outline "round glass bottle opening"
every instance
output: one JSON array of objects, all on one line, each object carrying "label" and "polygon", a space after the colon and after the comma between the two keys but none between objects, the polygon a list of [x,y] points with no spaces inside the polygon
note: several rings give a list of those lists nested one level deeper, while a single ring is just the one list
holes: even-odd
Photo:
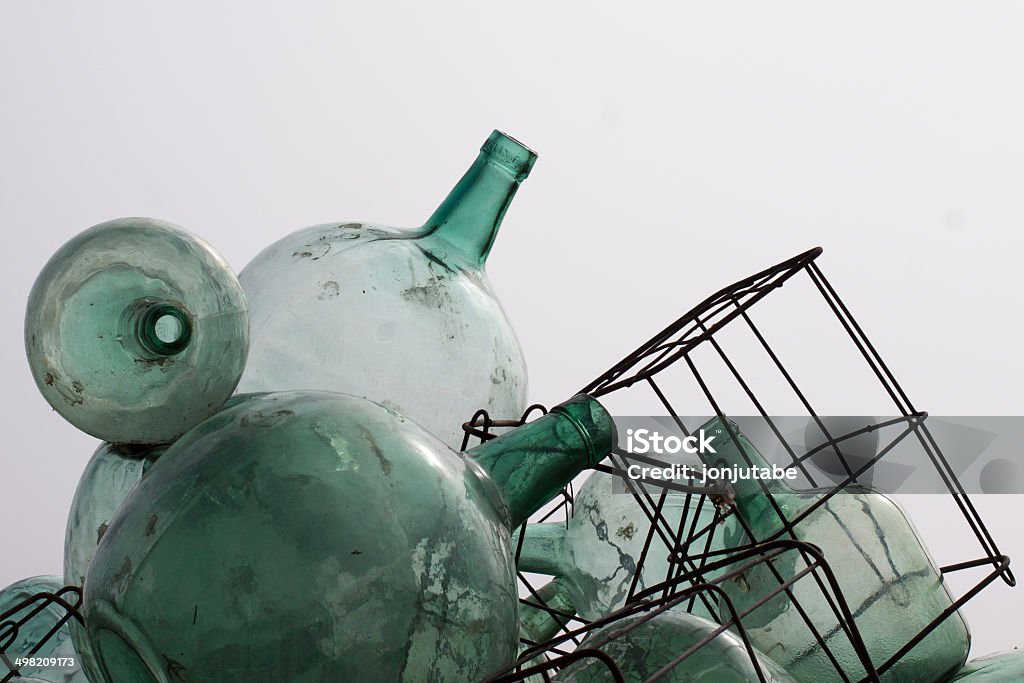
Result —
[{"label": "round glass bottle opening", "polygon": [[138,319],[137,334],[139,341],[145,350],[158,356],[169,356],[179,353],[188,346],[192,335],[192,324],[191,317],[185,309],[179,305],[167,303],[154,303],[147,307]]}]

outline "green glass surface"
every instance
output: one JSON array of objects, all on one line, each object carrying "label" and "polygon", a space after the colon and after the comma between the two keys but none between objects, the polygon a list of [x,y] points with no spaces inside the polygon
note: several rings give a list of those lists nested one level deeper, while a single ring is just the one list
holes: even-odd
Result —
[{"label": "green glass surface", "polygon": [[[568,617],[556,616],[547,610],[520,603],[520,639],[535,643],[543,643],[556,636],[569,621]],[[524,596],[529,601],[546,605],[551,609],[571,615],[575,613],[566,585],[560,579],[556,578],[537,590],[537,596],[530,595]],[[542,653],[530,661],[521,668],[543,664],[548,660]],[[536,674],[526,678],[524,683],[546,683],[542,675]],[[520,653],[532,646],[526,643],[521,643],[519,649]]]},{"label": "green glass surface", "polygon": [[537,156],[515,140],[495,131],[483,146],[478,158],[427,222],[419,228],[404,229],[363,222],[338,222],[314,226],[286,236],[260,253],[239,275],[252,311],[252,348],[239,391],[328,390],[363,396],[386,405],[416,421],[454,448],[462,446],[461,424],[483,407],[493,415],[518,416],[525,410],[527,395],[526,365],[520,346],[488,280],[484,265],[508,206]]},{"label": "green glass surface", "polygon": [[233,392],[241,376],[248,348],[248,323],[245,300],[239,283],[227,264],[206,242],[173,224],[149,218],[121,218],[89,228],[61,247],[47,262],[31,290],[25,317],[25,345],[34,380],[49,404],[77,428],[112,443],[151,444],[168,443],[215,412]]},{"label": "green glass surface", "polygon": [[[522,571],[559,576],[565,582],[580,615],[592,621],[624,606],[642,557],[643,565],[634,594],[669,578],[670,567],[668,547],[656,532],[644,558],[643,551],[651,526],[650,519],[634,496],[623,492],[614,492],[615,475],[594,471],[577,492],[572,515],[567,523],[528,524],[517,567]],[[670,494],[665,497],[662,512],[673,534],[686,514],[687,530],[696,514],[696,531],[714,522],[715,508],[710,502],[697,508],[698,496],[692,497],[688,508],[685,495]],[[680,602],[678,609],[687,609],[701,616],[713,618],[708,608],[699,600]],[[721,532],[715,531],[710,550],[722,548]],[[705,552],[705,536],[697,541],[692,553]],[[512,543],[518,543],[518,531]]]},{"label": "green glass surface", "polygon": [[971,660],[964,666],[952,681],[956,683],[1019,683],[1024,680],[1024,652],[1017,650],[992,654]]},{"label": "green glass surface", "polygon": [[[113,515],[159,455],[165,450],[165,446],[149,447],[118,445],[103,443],[97,448],[81,475],[71,506],[67,522],[64,549],[64,577],[71,585],[84,586],[87,569],[103,536],[108,528]],[[94,659],[83,627],[75,620],[67,625],[75,647],[84,661]]]},{"label": "green glass surface", "polygon": [[[674,666],[675,660],[719,627],[716,623],[685,612],[665,611],[626,631],[648,615],[641,614],[627,617],[592,631],[580,645],[580,649],[599,649],[612,658],[628,683],[640,683],[667,669],[657,680],[669,683],[746,683],[759,680],[755,667],[741,640],[728,631],[724,631]],[[615,680],[604,662],[589,657],[572,664],[560,672],[554,679],[560,683],[595,683]],[[754,651],[768,683],[792,683],[793,679],[773,661]]]},{"label": "green glass surface", "polygon": [[[537,643],[545,642],[555,636],[569,620],[565,617],[557,616],[546,610],[528,605],[521,605],[520,612],[520,632],[521,638]],[[570,591],[563,580],[556,578],[537,590],[537,596],[526,595],[525,600],[545,605],[549,608],[568,614],[575,614],[575,609],[570,596]]]},{"label": "green glass surface", "polygon": [[614,438],[611,419],[594,400],[579,396],[543,417],[461,456],[415,423],[382,406],[357,397],[323,392],[287,392],[245,398],[188,432],[161,456],[114,516],[89,569],[85,586],[85,617],[89,642],[99,659],[97,670],[88,670],[93,683],[188,680],[193,681],[475,681],[515,660],[519,633],[518,604],[509,529],[511,511],[528,515],[559,477],[571,477],[608,453]]},{"label": "green glass surface", "polygon": [[[851,486],[799,521],[794,528],[795,538],[818,545],[836,576],[875,666],[879,667],[953,602],[933,561],[907,516],[893,500],[865,486]],[[789,599],[781,593],[743,619],[753,644],[781,665],[797,680],[812,683],[842,680]],[[882,676],[886,683],[915,683],[945,680],[961,667],[970,648],[970,634],[962,616],[956,611]],[[850,679],[859,680],[866,673],[816,582],[808,577],[794,584],[793,591]],[[759,541],[774,537],[784,526],[756,480],[742,479],[734,485],[736,510]],[[731,439],[721,420],[715,418],[701,428],[716,438],[715,464],[748,469],[747,459],[756,467],[766,466],[766,460],[730,420],[729,424],[739,443]],[[722,585],[739,611],[750,607],[780,585],[767,564],[760,564]],[[826,490],[795,491],[779,479],[763,479],[784,516],[791,521],[823,496]],[[794,552],[770,561],[783,578],[790,578],[807,566]],[[726,519],[725,546],[736,547],[750,542],[735,516]]]},{"label": "green glass surface", "polygon": [[[21,610],[0,625],[0,650],[13,662],[17,657],[58,658],[77,658],[67,623],[59,630],[34,654],[28,654],[66,614],[66,609],[55,603],[51,603],[34,615],[13,634],[5,624],[18,621],[34,611],[40,603],[34,603],[31,607]],[[14,583],[0,591],[0,615],[36,594],[42,592],[56,593],[66,585],[60,576],[37,576]],[[23,666],[19,670],[24,677],[13,678],[13,681],[35,680],[50,683],[90,683],[77,663],[74,667],[51,668]],[[0,679],[9,672],[7,667],[0,662]]]}]

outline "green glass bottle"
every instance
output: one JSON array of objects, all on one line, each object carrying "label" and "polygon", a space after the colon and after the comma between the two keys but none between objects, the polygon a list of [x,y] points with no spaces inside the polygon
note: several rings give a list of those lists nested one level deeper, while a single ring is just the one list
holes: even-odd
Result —
[{"label": "green glass bottle", "polygon": [[1024,651],[1015,650],[988,655],[969,661],[952,680],[951,683],[1018,683],[1024,680]]},{"label": "green glass bottle", "polygon": [[[669,548],[660,535],[655,532],[645,557],[643,552],[651,526],[650,519],[632,494],[614,491],[615,475],[594,471],[577,492],[572,515],[567,523],[528,524],[519,559],[518,570],[561,577],[568,589],[579,614],[589,620],[601,618],[622,607],[629,596],[642,556],[643,566],[633,594],[670,578]],[[715,524],[715,507],[709,501],[698,507],[699,497],[694,495],[687,505],[686,494],[673,494],[665,496],[662,513],[669,525],[662,531],[675,534],[685,513],[687,521],[684,533],[691,528],[693,517],[697,516],[695,532]],[[722,548],[721,532],[712,534],[710,547],[706,546],[707,535],[697,540],[689,553],[693,555]],[[678,609],[688,609],[698,615],[714,618],[707,604],[699,599],[680,603]],[[513,543],[518,543],[518,532]]]},{"label": "green glass bottle", "polygon": [[462,444],[461,424],[482,407],[494,415],[520,415],[526,407],[527,381],[525,361],[515,334],[492,289],[484,265],[507,208],[536,160],[534,152],[496,130],[483,146],[476,161],[426,223],[415,230],[358,222],[322,224],[293,233],[265,249],[239,274],[252,310],[253,342],[239,391],[329,390],[362,396],[386,405],[416,421],[456,449]]},{"label": "green glass bottle", "polygon": [[114,516],[86,576],[84,614],[88,638],[100,666],[87,672],[94,683],[198,681],[474,681],[515,661],[519,636],[518,602],[510,530],[547,502],[573,477],[608,454],[616,437],[610,416],[596,401],[580,395],[535,421],[460,455],[410,420],[363,398],[324,392],[286,392],[246,398],[209,419],[175,442],[158,460]]},{"label": "green glass bottle", "polygon": [[[855,485],[834,496],[795,525],[795,538],[818,545],[834,572],[874,664],[878,668],[953,603],[942,577],[911,523],[895,501],[867,487]],[[780,593],[743,620],[753,643],[801,682],[818,683],[842,680],[789,599]],[[886,683],[910,683],[945,680],[963,665],[970,647],[970,633],[959,612],[955,612],[881,676]],[[783,524],[760,485],[765,483],[785,518],[791,521],[822,497],[826,490],[795,491],[780,479],[744,479],[734,483],[736,513],[748,524],[757,541],[767,540],[783,530]],[[797,582],[792,589],[851,681],[861,679],[866,672],[816,582],[808,578]],[[732,421],[728,423],[739,442],[732,440],[722,421],[715,417],[701,428],[715,437],[715,466],[736,467],[742,473],[768,463]],[[752,606],[780,585],[768,564],[760,564],[722,585],[739,611]],[[770,561],[783,578],[789,578],[807,566],[793,552]],[[738,547],[750,541],[735,516],[728,517],[724,537],[725,547]]]},{"label": "green glass bottle", "polygon": [[[13,663],[19,657],[53,658],[64,660],[61,666],[22,666],[18,669],[23,677],[14,678],[13,681],[37,680],[52,683],[89,683],[80,666],[68,629],[69,621],[43,644],[33,655],[29,653],[68,612],[58,604],[52,602],[39,609],[45,603],[39,602],[0,620],[0,651]],[[65,586],[64,581],[59,576],[37,576],[14,583],[0,591],[0,616],[4,614],[38,593],[47,592],[55,594]],[[14,632],[13,625],[30,614],[33,615]],[[0,661],[0,680],[8,673],[7,667]]]},{"label": "green glass bottle", "polygon": [[25,320],[25,345],[35,384],[53,408],[76,427],[100,439],[114,443],[153,444],[170,442],[215,412],[232,393],[242,373],[248,346],[248,323],[242,287],[223,259],[204,241],[173,224],[149,218],[122,218],[91,227],[61,247],[44,266],[30,293]]},{"label": "green glass bottle", "polygon": [[[66,581],[82,587],[91,560],[116,511],[162,452],[166,450],[165,446],[150,447],[118,445],[103,442],[94,453],[80,478],[71,506],[66,528],[64,551],[64,576]],[[94,659],[82,626],[76,620],[69,622],[68,628],[75,648],[84,661]]]},{"label": "green glass bottle", "polygon": [[[627,683],[642,683],[673,664],[677,658],[720,626],[716,623],[688,613],[669,610],[650,617],[643,613],[617,620],[591,632],[581,644],[580,649],[598,649],[609,655],[620,669]],[[760,680],[749,653],[740,639],[728,631],[724,631],[667,671],[657,680],[669,683],[747,683]],[[554,678],[560,683],[595,683],[615,680],[604,662],[594,658],[586,658],[569,665]],[[754,651],[768,683],[792,683],[793,679],[769,658]],[[644,622],[629,631],[624,630],[646,618]]]},{"label": "green glass bottle", "polygon": [[97,449],[86,466],[80,479],[72,502],[66,529],[64,552],[64,577],[73,584],[80,586],[84,584],[87,569],[98,545],[110,523],[112,516],[167,446],[137,447],[103,443]]},{"label": "green glass bottle", "polygon": [[[545,643],[559,633],[569,621],[569,617],[554,614],[547,610],[527,604],[520,604],[520,654],[535,644]],[[527,595],[526,599],[532,602],[545,605],[550,609],[569,615],[575,615],[575,609],[572,604],[568,588],[561,579],[555,578],[537,590],[537,596]],[[545,663],[546,657],[542,653],[520,668],[525,668]],[[524,683],[546,683],[542,675],[533,675],[526,678]]]}]

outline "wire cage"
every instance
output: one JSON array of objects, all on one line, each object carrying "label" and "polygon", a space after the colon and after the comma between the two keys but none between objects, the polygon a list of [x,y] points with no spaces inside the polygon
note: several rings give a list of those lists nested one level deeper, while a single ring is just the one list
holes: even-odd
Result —
[{"label": "wire cage", "polygon": [[[620,442],[609,458],[595,469],[616,475],[649,522],[624,609],[660,609],[670,602],[691,609],[700,602],[724,627],[730,626],[747,640],[741,617],[753,609],[735,611],[717,590],[696,587],[723,585],[717,575],[769,577],[776,584],[756,606],[780,604],[797,616],[817,646],[820,665],[834,668],[839,681],[871,681],[900,664],[930,634],[949,625],[960,608],[998,577],[1011,587],[1016,584],[1006,556],[1002,554],[927,424],[927,413],[917,409],[816,263],[823,250],[815,248],[732,284],[711,295],[581,390],[611,408],[616,399],[656,411],[687,437],[698,431],[693,415],[712,415],[748,466],[757,465],[756,454],[770,440],[787,468],[799,472],[803,488],[793,490],[802,502],[796,515],[786,512],[793,502],[758,479],[759,495],[767,504],[761,514],[775,518],[774,524],[751,524],[751,519],[737,513],[737,490],[730,482],[634,479],[627,476],[631,464],[664,465],[664,460],[630,451]],[[811,561],[811,550],[804,548],[798,561],[763,560],[777,543],[801,543],[801,532],[815,517],[841,505],[838,495],[872,496],[872,490],[864,486],[897,445],[914,447],[918,466],[932,469],[980,547],[981,554],[934,568],[950,600],[911,632],[892,635],[882,655],[865,646],[857,630],[871,627],[870,611],[874,597],[847,610],[842,583],[829,582],[813,569],[830,559],[826,554]],[[804,354],[794,363],[770,341],[773,330],[791,338],[829,327],[837,333],[828,339],[828,354],[843,346],[862,365],[857,377],[878,389],[895,416],[840,430],[818,407],[813,388],[842,391],[844,386],[822,381],[819,367],[808,382],[798,382]],[[580,628],[563,627],[561,636],[527,651],[554,656],[548,665],[528,667],[498,680],[526,680],[525,676],[554,670],[569,662],[566,642],[577,646],[590,625],[577,617]],[[817,428],[821,441],[794,448],[776,416],[800,413]],[[798,307],[800,319],[795,326],[779,325],[779,319],[795,309],[771,308],[784,284],[792,292],[801,282],[811,298]],[[639,580],[651,558],[667,554],[669,562],[657,596]],[[467,437],[487,438],[494,427],[511,427],[519,422],[495,420],[480,412],[465,426]],[[849,457],[846,446],[867,433],[893,435],[866,457]],[[947,575],[988,568],[959,598],[948,595]],[[730,416],[754,415],[765,425],[756,447],[743,436]],[[765,363],[756,373],[740,370],[752,347]],[[796,595],[789,580],[796,575],[810,577],[815,589]],[[905,578],[891,561],[876,568],[897,584]],[[537,588],[519,574],[528,597],[526,604],[537,606]],[[834,463],[833,477],[822,477],[821,457],[826,454]],[[672,516],[665,513],[669,496],[683,497]],[[559,505],[571,516],[571,492],[564,491]],[[769,320],[755,322],[755,309],[769,313]],[[723,549],[723,529],[730,529],[733,536]],[[745,558],[747,564],[727,572],[728,565]],[[881,527],[875,530],[883,547],[887,541]],[[711,506],[713,519],[696,513]],[[526,526],[520,534],[517,557],[527,533]],[[780,387],[788,396],[777,409]],[[842,367],[847,377],[854,365],[848,360]],[[848,545],[864,552],[851,534]],[[715,464],[702,455],[705,467]]]},{"label": "wire cage", "polygon": [[[81,589],[74,586],[66,586],[55,592],[41,592],[30,595],[0,614],[0,669],[0,683],[7,683],[18,679],[24,666],[18,663],[17,658],[47,658],[50,651],[49,645],[58,637],[58,633],[73,619],[83,623],[79,609],[82,599]],[[11,652],[10,648],[16,643],[20,644],[19,652]]]}]

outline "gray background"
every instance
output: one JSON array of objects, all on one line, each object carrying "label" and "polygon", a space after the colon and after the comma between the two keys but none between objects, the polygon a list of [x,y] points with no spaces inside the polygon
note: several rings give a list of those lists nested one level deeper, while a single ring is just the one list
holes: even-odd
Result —
[{"label": "gray background", "polygon": [[[281,3],[9,2],[0,3],[0,218],[5,242],[0,350],[4,451],[0,458],[4,519],[0,585],[34,574],[60,573],[64,520],[79,473],[96,444],[51,412],[33,385],[24,359],[21,329],[25,297],[41,265],[66,239],[94,223],[124,215],[149,215],[177,222],[211,241],[238,270],[264,246],[289,231],[325,220],[362,219],[411,227],[422,222],[461,174],[492,127],[500,127],[536,149],[541,159],[511,208],[489,264],[490,274],[528,354],[534,400],[552,404],[566,397],[700,298],[728,282],[818,243],[826,250],[819,262],[917,403],[934,414],[1020,414],[1024,408],[1019,310],[1024,178],[1023,6],[1012,2],[828,3],[634,3],[582,2]],[[834,357],[797,295],[776,301],[767,326],[791,348],[788,357],[833,414],[886,414],[893,410],[858,384],[863,367]],[[967,608],[978,654],[1019,645],[1024,592],[996,584]],[[979,556],[950,502],[937,495],[903,499],[940,563]],[[1009,555],[1024,557],[1018,496],[986,496],[975,501]],[[613,408],[627,415],[650,412],[640,399]],[[795,412],[781,391],[771,407],[780,414]]]}]

